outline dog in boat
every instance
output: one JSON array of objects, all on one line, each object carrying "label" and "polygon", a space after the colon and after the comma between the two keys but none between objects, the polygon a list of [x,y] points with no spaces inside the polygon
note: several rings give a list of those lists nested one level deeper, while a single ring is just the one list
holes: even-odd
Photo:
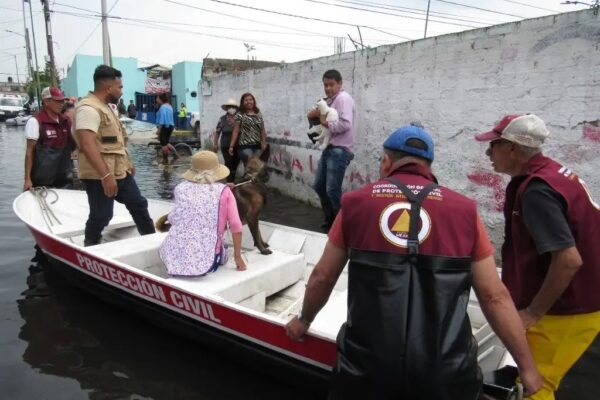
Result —
[{"label": "dog in boat", "polygon": [[[307,133],[313,143],[320,142],[319,148],[322,150],[328,146],[331,138],[331,134],[328,128],[325,127],[318,122],[309,120],[309,130]],[[329,107],[324,99],[320,99],[314,108],[319,110],[321,116],[325,116],[328,123],[330,122],[337,121],[339,118],[337,110],[331,107]]]},{"label": "dog in boat", "polygon": [[[254,244],[262,254],[267,255],[272,253],[267,242],[263,241],[259,226],[259,220],[260,214],[266,204],[267,194],[267,189],[265,184],[268,179],[267,162],[270,155],[270,147],[269,146],[258,156],[250,157],[247,162],[244,174],[241,179],[232,189],[237,205],[240,218],[243,224],[247,224],[252,235]],[[155,224],[158,231],[163,232],[169,231],[168,214],[159,218]]]}]

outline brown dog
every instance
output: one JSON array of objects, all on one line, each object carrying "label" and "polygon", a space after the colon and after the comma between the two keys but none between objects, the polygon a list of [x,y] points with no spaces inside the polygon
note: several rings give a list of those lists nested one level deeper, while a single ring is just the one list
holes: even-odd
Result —
[{"label": "brown dog", "polygon": [[[267,255],[273,252],[267,248],[270,246],[262,238],[259,226],[259,217],[262,210],[266,204],[267,190],[265,183],[268,179],[267,163],[270,152],[269,146],[267,149],[259,156],[249,158],[245,168],[245,172],[239,183],[235,186],[232,189],[237,205],[240,218],[243,224],[247,224],[253,237],[254,243],[261,253]],[[158,231],[164,232],[169,230],[170,226],[167,219],[168,215],[164,215],[158,219],[155,225]]]},{"label": "brown dog", "polygon": [[259,215],[266,204],[267,190],[265,183],[268,179],[268,174],[266,161],[269,156],[269,147],[258,157],[257,156],[249,158],[245,168],[245,172],[239,183],[233,188],[233,193],[236,199],[239,214],[243,224],[247,223],[254,240],[254,244],[262,254],[270,254],[273,252],[268,249],[268,244],[263,239],[259,227]]}]

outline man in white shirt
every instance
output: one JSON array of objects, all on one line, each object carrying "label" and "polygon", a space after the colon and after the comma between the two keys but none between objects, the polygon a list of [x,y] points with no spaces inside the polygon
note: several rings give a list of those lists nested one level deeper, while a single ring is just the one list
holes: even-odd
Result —
[{"label": "man in white shirt", "polygon": [[60,187],[68,185],[72,182],[72,173],[71,152],[75,146],[71,133],[71,123],[69,119],[61,115],[64,105],[65,97],[58,87],[47,87],[42,91],[43,109],[29,119],[25,127],[25,136],[27,141],[25,157],[25,169],[23,190],[25,191],[37,186]]}]

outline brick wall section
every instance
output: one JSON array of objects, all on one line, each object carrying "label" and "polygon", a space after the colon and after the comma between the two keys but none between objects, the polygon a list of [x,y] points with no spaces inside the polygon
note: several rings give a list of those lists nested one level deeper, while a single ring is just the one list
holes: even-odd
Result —
[{"label": "brick wall section", "polygon": [[355,98],[357,110],[355,159],[346,173],[344,188],[350,190],[378,178],[378,159],[384,138],[394,129],[410,121],[420,120],[432,134],[437,147],[434,169],[441,183],[477,200],[482,215],[497,246],[501,243],[503,226],[501,212],[506,178],[493,173],[485,152],[485,145],[474,142],[473,135],[490,128],[503,114],[533,112],[545,120],[552,135],[545,148],[545,153],[566,164],[585,180],[598,202],[600,194],[600,130],[596,128],[600,115],[600,16],[584,10],[376,48],[229,75],[220,75],[212,78],[210,95],[201,96],[203,137],[210,134],[222,112],[218,106],[229,97],[238,98],[245,91],[253,92],[264,115],[269,139],[273,149],[271,185],[292,196],[318,205],[317,199],[311,188],[320,151],[313,149],[305,134],[307,127],[306,112],[323,94],[321,79],[323,71],[332,68],[338,69],[344,78],[345,89]]}]

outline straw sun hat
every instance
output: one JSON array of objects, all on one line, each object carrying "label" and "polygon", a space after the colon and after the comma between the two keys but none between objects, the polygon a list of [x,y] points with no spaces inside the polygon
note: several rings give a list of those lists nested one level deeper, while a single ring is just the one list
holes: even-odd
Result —
[{"label": "straw sun hat", "polygon": [[195,183],[212,183],[226,178],[230,172],[229,168],[219,163],[217,156],[214,152],[208,151],[198,151],[191,159],[192,167],[182,175],[182,178]]},{"label": "straw sun hat", "polygon": [[227,111],[227,107],[228,108],[232,107],[239,108],[239,106],[236,100],[231,98],[221,105],[221,108],[225,111]]}]

